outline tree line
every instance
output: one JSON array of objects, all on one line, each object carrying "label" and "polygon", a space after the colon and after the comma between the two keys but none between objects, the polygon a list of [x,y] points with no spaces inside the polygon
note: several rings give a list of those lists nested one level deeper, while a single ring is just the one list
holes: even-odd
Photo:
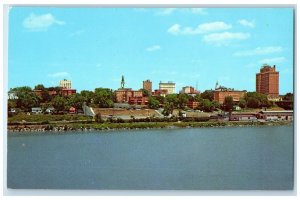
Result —
[{"label": "tree line", "polygon": [[[112,89],[106,88],[96,88],[94,91],[84,90],[78,93],[68,96],[63,96],[61,92],[62,88],[58,87],[51,87],[47,88],[40,84],[33,89],[27,86],[12,88],[9,92],[14,94],[17,98],[8,100],[8,109],[17,108],[27,112],[31,110],[32,107],[40,107],[44,110],[52,106],[57,111],[65,111],[72,107],[77,109],[81,109],[84,102],[88,105],[93,107],[110,108],[114,106],[114,102],[116,102],[116,98]],[[273,106],[274,104],[268,100],[267,96],[263,94],[255,92],[247,92],[239,102],[234,102],[231,96],[226,96],[223,105],[214,100],[214,95],[212,91],[206,91],[200,94],[196,94],[194,97],[187,94],[171,94],[164,96],[152,96],[147,90],[143,90],[143,95],[148,97],[148,107],[154,109],[163,108],[163,114],[166,115],[172,114],[174,109],[182,110],[187,109],[187,103],[190,101],[194,101],[198,102],[197,110],[201,110],[205,112],[211,112],[215,110],[221,109],[225,111],[231,111],[235,105],[243,108],[260,108]],[[282,99],[293,103],[293,93],[287,93]],[[55,91],[57,95],[51,95],[48,91]],[[40,90],[41,95],[37,95],[34,90]]]}]

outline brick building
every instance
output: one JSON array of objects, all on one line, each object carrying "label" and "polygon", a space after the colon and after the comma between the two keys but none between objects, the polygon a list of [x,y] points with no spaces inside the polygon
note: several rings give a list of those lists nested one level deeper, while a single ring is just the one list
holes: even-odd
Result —
[{"label": "brick building", "polygon": [[148,97],[139,96],[137,97],[129,97],[129,101],[128,102],[129,104],[142,105],[147,105],[148,103]]},{"label": "brick building", "polygon": [[126,102],[128,103],[130,98],[133,97],[143,97],[143,95],[142,91],[137,91],[133,90],[130,88],[119,88],[119,89],[115,91],[116,101],[118,103],[122,103]]},{"label": "brick building", "polygon": [[[59,90],[46,89],[46,90],[50,96],[54,96],[58,95],[65,96],[70,96],[76,93],[76,89],[71,89],[63,88]],[[33,90],[37,96],[42,97],[42,90]]]},{"label": "brick building", "polygon": [[168,90],[164,89],[160,90],[161,89],[156,89],[156,91],[155,89],[153,93],[152,91],[152,96],[163,96],[164,97],[168,94]]},{"label": "brick building", "polygon": [[266,64],[261,67],[260,72],[256,74],[256,92],[261,93],[262,93],[268,96],[268,98],[278,98],[279,96],[279,72],[276,71],[276,69],[275,65],[272,67]]},{"label": "brick building", "polygon": [[186,86],[181,88],[183,89],[180,91],[180,93],[185,94],[199,94],[200,92],[193,87],[191,86]]},{"label": "brick building", "polygon": [[152,92],[152,82],[150,80],[146,80],[144,81],[143,82],[143,89],[144,89],[150,92],[151,94]]},{"label": "brick building", "polygon": [[199,105],[200,103],[196,101],[188,101],[187,106],[192,109],[196,109]]},{"label": "brick building", "polygon": [[246,92],[246,90],[241,91],[232,89],[233,88],[228,88],[221,86],[220,87],[215,89],[216,90],[212,90],[214,96],[213,97],[214,101],[216,101],[222,104],[224,101],[226,96],[230,96],[232,97],[234,102],[239,102],[241,98],[243,98]]}]

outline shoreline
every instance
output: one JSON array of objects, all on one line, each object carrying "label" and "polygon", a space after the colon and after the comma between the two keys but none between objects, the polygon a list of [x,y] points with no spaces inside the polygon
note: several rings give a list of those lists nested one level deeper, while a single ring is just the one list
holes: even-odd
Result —
[{"label": "shoreline", "polygon": [[84,131],[82,132],[91,131],[96,131],[103,132],[119,130],[132,130],[155,129],[159,129],[192,128],[213,128],[217,127],[221,128],[232,127],[249,127],[272,126],[291,125],[294,121],[275,121],[271,122],[269,121],[265,122],[257,121],[221,121],[199,122],[149,122],[127,123],[92,123],[88,124],[76,123],[59,124],[37,125],[8,125],[7,128],[8,134],[26,133],[35,132],[45,132],[60,133],[72,131]]}]

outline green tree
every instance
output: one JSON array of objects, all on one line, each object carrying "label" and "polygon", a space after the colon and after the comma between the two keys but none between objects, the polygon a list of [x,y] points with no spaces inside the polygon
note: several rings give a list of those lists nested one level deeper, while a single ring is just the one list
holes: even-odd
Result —
[{"label": "green tree", "polygon": [[202,110],[206,112],[210,112],[214,110],[212,102],[208,99],[203,99],[201,106],[201,110]]},{"label": "green tree", "polygon": [[38,97],[33,91],[30,87],[25,86],[23,87],[19,87],[11,89],[10,92],[14,92],[17,97],[16,102],[15,100],[17,108],[19,108],[26,111],[30,111],[32,107],[35,107],[39,105],[39,99]]},{"label": "green tree", "polygon": [[203,101],[203,99],[200,94],[196,94],[194,98],[193,99],[194,101],[201,102]]},{"label": "green tree", "polygon": [[148,102],[149,108],[156,109],[160,108],[159,107],[160,102],[156,99],[152,97],[149,97]]},{"label": "green tree", "polygon": [[63,97],[59,96],[55,96],[52,100],[51,102],[56,111],[65,111],[67,107],[67,100]]},{"label": "green tree", "polygon": [[253,97],[249,97],[248,99],[247,97],[247,107],[252,108],[259,108],[260,106],[260,101],[257,99]]},{"label": "green tree", "polygon": [[286,93],[283,98],[283,100],[289,101],[293,101],[294,99],[294,95],[291,93]]},{"label": "green tree", "polygon": [[145,89],[141,89],[142,93],[144,97],[147,97],[151,96],[151,92]]},{"label": "green tree", "polygon": [[221,104],[217,101],[212,101],[212,103],[214,110],[218,108],[221,108]]},{"label": "green tree", "polygon": [[174,106],[172,102],[171,103],[167,102],[164,104],[164,110],[162,112],[163,115],[168,116],[171,114],[173,114]]},{"label": "green tree", "polygon": [[225,111],[232,111],[234,103],[233,100],[232,96],[226,96],[223,103],[223,107]]},{"label": "green tree", "polygon": [[88,106],[92,101],[92,97],[93,99],[94,92],[86,90],[82,90],[80,93],[80,94],[84,99],[84,100],[87,104]]},{"label": "green tree", "polygon": [[244,108],[246,107],[247,103],[245,100],[246,99],[241,98],[238,104],[239,107]]},{"label": "green tree", "polygon": [[99,105],[98,106],[101,108],[106,108],[113,107],[114,103],[113,105],[114,98],[115,98],[113,93],[111,89],[105,88],[96,88],[95,91],[93,99],[94,99],[94,103]]},{"label": "green tree", "polygon": [[267,95],[255,92],[247,92],[244,97],[244,98],[246,102],[247,107],[252,108],[256,108],[267,107],[271,106],[271,104],[268,100]]},{"label": "green tree", "polygon": [[83,104],[85,101],[84,97],[80,94],[77,93],[72,95],[68,98],[68,105],[73,107],[77,109],[82,109]]},{"label": "green tree", "polygon": [[209,101],[213,101],[214,97],[214,95],[212,91],[203,91],[205,92],[201,93],[201,98],[211,100]]},{"label": "green tree", "polygon": [[189,99],[189,96],[186,94],[179,94],[177,98],[179,98],[177,100],[178,104],[178,108],[180,109],[184,109]]}]

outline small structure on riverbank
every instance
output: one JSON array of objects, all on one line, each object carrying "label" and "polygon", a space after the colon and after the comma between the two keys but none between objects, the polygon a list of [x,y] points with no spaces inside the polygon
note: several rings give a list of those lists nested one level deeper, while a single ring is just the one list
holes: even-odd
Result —
[{"label": "small structure on riverbank", "polygon": [[259,119],[272,120],[293,120],[293,110],[285,110],[281,111],[261,111],[257,114],[257,118]]}]

